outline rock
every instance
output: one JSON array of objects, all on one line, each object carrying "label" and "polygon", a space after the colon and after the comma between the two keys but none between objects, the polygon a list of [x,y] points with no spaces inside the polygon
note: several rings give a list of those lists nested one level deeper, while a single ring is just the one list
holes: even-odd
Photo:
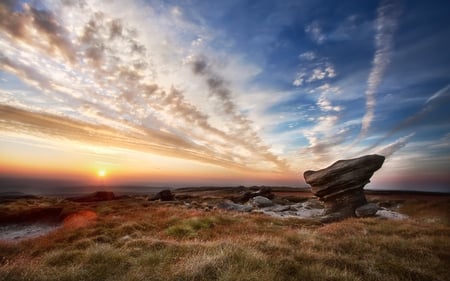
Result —
[{"label": "rock", "polygon": [[167,189],[165,190],[163,190],[155,194],[155,195],[148,199],[150,201],[160,200],[163,201],[173,201],[175,198],[171,191]]},{"label": "rock", "polygon": [[380,208],[379,208],[377,204],[373,203],[370,203],[357,208],[356,207],[355,213],[357,217],[368,217],[375,216],[375,215]]},{"label": "rock", "polygon": [[271,211],[276,212],[282,212],[289,211],[291,208],[291,206],[287,205],[279,205],[281,206],[276,206],[271,209]]},{"label": "rock", "polygon": [[79,197],[67,198],[67,200],[77,202],[89,202],[106,201],[115,200],[116,198],[115,194],[113,192],[105,191],[99,191],[88,195]]},{"label": "rock", "polygon": [[378,212],[377,210],[376,216],[383,219],[398,220],[403,220],[408,219],[408,216],[404,214],[399,213],[394,211],[383,208],[381,208]]},{"label": "rock", "polygon": [[323,209],[323,203],[316,199],[310,199],[300,204],[306,209]]},{"label": "rock", "polygon": [[269,199],[273,199],[274,197],[274,196],[271,191],[271,188],[269,187],[262,187],[262,188],[258,190],[253,192],[249,191],[245,191],[240,198],[237,199],[237,203],[238,202],[244,203],[257,196],[263,196]]},{"label": "rock", "polygon": [[217,208],[234,211],[245,212],[249,212],[253,210],[252,206],[237,204],[233,202],[230,200],[223,200],[225,201],[221,202],[217,205]]},{"label": "rock", "polygon": [[269,199],[263,196],[255,196],[257,197],[252,198],[251,203],[253,206],[261,208],[273,206],[273,202]]},{"label": "rock", "polygon": [[367,155],[362,157],[348,160],[340,160],[328,167],[317,171],[308,171],[304,172],[304,176],[306,183],[310,184],[312,193],[317,196],[324,202],[325,208],[325,215],[332,216],[324,221],[332,221],[355,216],[355,209],[367,203],[366,199],[364,195],[363,187],[367,184],[375,171],[381,168],[385,158],[384,156],[376,155]]}]

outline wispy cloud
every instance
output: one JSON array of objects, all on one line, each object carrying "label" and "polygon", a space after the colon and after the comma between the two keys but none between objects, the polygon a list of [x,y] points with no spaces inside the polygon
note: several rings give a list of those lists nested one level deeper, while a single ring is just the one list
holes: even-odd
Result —
[{"label": "wispy cloud", "polygon": [[406,146],[409,141],[415,134],[416,133],[412,133],[408,135],[400,138],[394,142],[383,147],[377,151],[377,155],[378,154],[385,156],[387,158],[389,157],[397,151]]},{"label": "wispy cloud", "polygon": [[[17,11],[12,9],[20,4],[16,2],[11,5],[1,4],[0,29],[3,35],[0,39],[1,52],[0,57],[2,70],[13,74],[36,89],[52,105],[51,109],[43,104],[30,108],[13,96],[2,106],[1,120],[4,125],[3,130],[21,131],[32,134],[46,134],[58,137],[77,138],[82,141],[101,142],[111,136],[112,145],[185,158],[226,167],[233,167],[239,169],[285,171],[289,169],[286,161],[274,153],[260,136],[252,121],[241,112],[233,97],[233,87],[214,64],[206,59],[207,55],[200,44],[192,44],[204,30],[190,23],[183,24],[181,10],[171,12],[166,15],[156,15],[150,7],[142,11],[132,3],[88,3],[77,5],[69,1],[58,3],[47,3],[51,10],[42,10],[27,4]],[[206,60],[186,64],[186,57],[202,57]],[[192,84],[187,81],[199,81],[203,83]],[[186,36],[186,31],[193,32],[192,36]],[[175,21],[163,17],[177,17]],[[20,126],[12,126],[19,121]],[[68,124],[66,129],[60,124]]]},{"label": "wispy cloud", "polygon": [[305,27],[305,31],[311,38],[314,41],[318,44],[321,44],[325,42],[327,38],[327,37],[323,31],[318,21],[314,21]]},{"label": "wispy cloud", "polygon": [[[444,104],[448,104],[450,97],[450,85],[446,85],[446,86],[440,89],[429,97],[423,105],[421,109],[415,113],[411,115],[397,124],[375,143],[369,147],[365,148],[361,153],[365,153],[374,149],[391,137],[397,133],[407,129],[411,129],[412,127],[416,125],[424,118],[428,115],[432,113],[435,108],[439,106]],[[406,138],[405,141],[409,140],[409,138]]]},{"label": "wispy cloud", "polygon": [[375,55],[372,64],[372,68],[369,75],[367,83],[367,89],[365,93],[366,99],[366,112],[362,119],[361,130],[358,139],[361,139],[366,136],[368,132],[375,115],[376,97],[376,93],[381,82],[384,74],[390,62],[394,43],[394,37],[398,24],[398,20],[400,13],[400,2],[396,0],[386,0],[381,2],[377,10],[377,17],[375,23],[375,28],[376,32],[375,37]]}]

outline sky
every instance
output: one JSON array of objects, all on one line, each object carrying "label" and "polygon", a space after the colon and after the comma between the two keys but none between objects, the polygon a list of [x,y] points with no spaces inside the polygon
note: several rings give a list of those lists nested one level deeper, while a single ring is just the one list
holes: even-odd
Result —
[{"label": "sky", "polygon": [[201,0],[157,1],[52,0],[34,1],[2,0],[0,6],[0,176],[70,179],[92,183],[190,186],[195,185],[275,185],[304,186],[303,171],[323,168],[340,159],[347,159],[375,153],[387,157],[383,167],[374,176],[369,188],[450,191],[450,22],[448,1],[355,1],[305,0],[211,1]]}]

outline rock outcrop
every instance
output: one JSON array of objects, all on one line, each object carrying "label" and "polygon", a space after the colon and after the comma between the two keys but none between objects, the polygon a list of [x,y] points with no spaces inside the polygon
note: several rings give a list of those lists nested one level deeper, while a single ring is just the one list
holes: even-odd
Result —
[{"label": "rock outcrop", "polygon": [[348,160],[340,160],[328,167],[317,171],[308,171],[304,172],[304,176],[306,183],[310,184],[312,193],[317,196],[324,202],[325,208],[325,216],[323,219],[324,222],[334,221],[349,217],[355,217],[355,209],[368,203],[364,195],[363,187],[370,182],[370,179],[376,170],[380,169],[385,159],[385,156],[375,155],[367,155],[362,157]]}]

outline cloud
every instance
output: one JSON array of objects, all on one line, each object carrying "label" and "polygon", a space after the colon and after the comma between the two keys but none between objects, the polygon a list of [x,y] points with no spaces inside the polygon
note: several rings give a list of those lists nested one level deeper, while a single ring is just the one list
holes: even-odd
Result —
[{"label": "cloud", "polygon": [[363,153],[372,150],[378,146],[392,136],[397,133],[412,127],[418,124],[421,120],[434,111],[434,109],[450,102],[450,84],[440,89],[429,97],[423,105],[421,109],[407,118],[403,120],[396,125],[381,138],[371,146],[367,148],[362,151]]},{"label": "cloud", "polygon": [[399,139],[392,143],[385,146],[377,151],[376,153],[384,156],[387,158],[389,157],[399,150],[406,146],[409,141],[415,134],[416,133],[412,133]]},{"label": "cloud", "polygon": [[315,53],[311,52],[307,52],[299,55],[299,58],[304,62],[300,64],[300,70],[296,74],[294,80],[291,84],[297,87],[307,84],[319,81],[336,77],[337,73],[333,64],[329,62],[328,58],[318,57]]},{"label": "cloud", "polygon": [[306,61],[310,61],[314,60],[317,56],[314,51],[307,51],[309,52],[305,52],[299,55],[299,59]]},{"label": "cloud", "polygon": [[209,151],[207,147],[195,145],[191,142],[171,133],[148,129],[142,134],[128,133],[103,125],[96,125],[78,121],[68,118],[45,113],[33,112],[7,106],[0,105],[0,118],[1,130],[5,132],[11,131],[15,133],[20,133],[39,136],[50,136],[53,138],[61,138],[69,140],[105,146],[109,146],[145,152],[156,153],[162,155],[174,157],[179,157],[217,165],[228,168],[249,170],[253,169],[244,165],[240,165],[225,155],[217,155],[213,151]]},{"label": "cloud", "polygon": [[318,21],[314,21],[305,27],[305,32],[310,36],[312,40],[318,44],[321,44],[325,42],[327,38],[327,37],[323,32],[321,27]]},{"label": "cloud", "polygon": [[[214,71],[210,63],[208,63],[206,57],[201,58],[197,58],[192,61],[192,72],[197,75],[201,76],[205,80],[210,92],[210,97],[219,99],[221,108],[218,109],[223,111],[224,113],[231,118],[234,129],[230,134],[233,138],[239,138],[244,141],[240,145],[244,145],[247,149],[256,154],[261,154],[265,160],[275,163],[280,170],[289,170],[288,166],[286,162],[272,153],[270,147],[264,145],[262,140],[254,129],[252,122],[238,111],[237,106],[233,100],[232,92],[226,80]],[[249,146],[248,143],[253,143],[253,146]]]},{"label": "cloud", "polygon": [[10,36],[13,40],[23,42],[27,44],[32,45],[52,55],[61,55],[71,63],[75,63],[75,53],[66,30],[60,23],[53,13],[45,10],[41,10],[33,7],[28,4],[23,4],[23,11],[21,12],[13,9],[20,2],[16,1],[9,1],[0,5],[0,30]]},{"label": "cloud", "polygon": [[[252,122],[240,110],[233,97],[234,87],[221,73],[215,64],[205,59],[188,65],[181,63],[190,51],[192,39],[185,37],[186,29],[178,30],[161,15],[152,14],[152,10],[141,11],[132,5],[117,3],[102,2],[79,5],[67,1],[50,5],[51,10],[60,12],[41,11],[31,6],[16,15],[9,7],[2,5],[1,9],[8,17],[20,22],[23,28],[13,32],[7,22],[2,21],[1,32],[10,35],[1,44],[4,48],[0,56],[2,70],[9,72],[33,87],[44,102],[29,107],[25,105],[29,100],[14,96],[1,107],[3,130],[17,131],[42,136],[62,137],[81,141],[110,144],[115,146],[184,158],[236,169],[283,171],[290,170],[286,161],[272,152],[271,147],[265,144]],[[29,28],[35,28],[44,39],[44,45],[54,43],[57,49],[53,50],[36,45],[35,38],[29,38]],[[65,47],[72,52],[74,58],[54,56],[55,53],[62,54]],[[32,23],[35,17],[39,17],[36,23]],[[203,83],[191,83],[199,79]],[[231,61],[237,61],[230,55]],[[62,15],[58,19],[55,14]]]},{"label": "cloud", "polygon": [[366,112],[362,119],[361,129],[357,140],[361,139],[367,135],[375,114],[376,98],[376,93],[385,72],[390,62],[393,48],[394,35],[396,31],[398,23],[398,18],[400,14],[400,4],[398,0],[390,1],[385,1],[380,2],[381,3],[377,10],[377,17],[375,23],[376,34],[375,35],[375,55],[372,64],[372,68],[367,81],[367,88],[365,93],[366,99]]}]

